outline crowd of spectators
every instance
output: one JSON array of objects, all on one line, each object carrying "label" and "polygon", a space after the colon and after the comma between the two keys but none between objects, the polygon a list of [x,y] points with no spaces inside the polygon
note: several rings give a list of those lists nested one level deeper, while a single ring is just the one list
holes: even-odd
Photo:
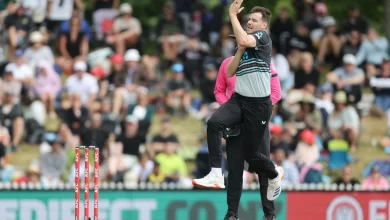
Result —
[{"label": "crowd of spectators", "polygon": [[[192,164],[177,153],[182,144],[172,129],[172,119],[179,118],[206,121],[218,106],[214,96],[214,87],[220,63],[226,58],[232,56],[235,48],[235,41],[228,36],[233,33],[230,24],[225,22],[224,13],[229,1],[222,0],[213,8],[209,9],[195,1],[169,1],[162,8],[154,33],[155,50],[147,51],[149,35],[143,32],[144,25],[134,16],[132,4],[112,0],[94,0],[92,21],[85,20],[83,13],[85,6],[81,0],[63,1],[58,0],[20,1],[10,0],[0,6],[1,59],[0,74],[0,182],[33,182],[47,185],[74,180],[74,148],[81,145],[101,147],[100,180],[131,183],[148,182],[159,183],[163,182],[186,183],[193,177],[202,177],[209,172],[207,145],[203,141]],[[325,3],[313,1],[294,1],[295,19],[289,16],[289,8],[282,8],[275,15],[269,31],[273,41],[272,61],[276,67],[283,91],[283,100],[275,106],[270,125],[272,160],[286,170],[283,184],[314,183],[330,183],[331,179],[323,171],[343,171],[335,183],[356,184],[360,181],[352,177],[350,163],[354,160],[348,153],[359,150],[362,114],[357,104],[362,100],[364,87],[370,87],[375,97],[375,110],[384,116],[388,116],[390,105],[390,49],[388,41],[361,15],[358,5],[351,6],[345,19],[337,21],[329,14]],[[38,144],[40,155],[24,172],[12,165],[12,155],[23,143]],[[362,184],[367,187],[388,187],[389,162],[371,164]],[[152,135],[149,131],[155,115],[160,115],[160,132]],[[47,131],[47,121],[61,121],[56,131]],[[245,184],[257,182],[257,176],[245,172]],[[379,142],[389,154],[390,138],[385,138]],[[193,95],[196,90],[200,91],[200,98]],[[240,18],[245,28],[245,14]],[[80,174],[84,175],[82,162]],[[198,133],[205,133],[201,126]]]}]

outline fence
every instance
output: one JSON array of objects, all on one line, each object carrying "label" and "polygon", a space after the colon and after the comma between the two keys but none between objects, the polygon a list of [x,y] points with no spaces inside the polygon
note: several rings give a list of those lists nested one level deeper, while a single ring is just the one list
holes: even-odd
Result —
[{"label": "fence", "polygon": [[[99,220],[217,220],[222,219],[226,211],[226,191],[181,190],[101,190],[99,198]],[[351,220],[381,220],[390,219],[390,192],[362,192],[320,191],[286,191],[275,202],[278,220],[311,219],[320,219],[333,220],[338,219]],[[0,194],[0,207],[1,219],[10,220],[65,220],[74,219],[74,203],[73,190],[2,190]],[[258,191],[244,191],[242,197],[240,205],[240,219],[261,219],[263,215]],[[89,212],[92,212],[92,204]]]}]

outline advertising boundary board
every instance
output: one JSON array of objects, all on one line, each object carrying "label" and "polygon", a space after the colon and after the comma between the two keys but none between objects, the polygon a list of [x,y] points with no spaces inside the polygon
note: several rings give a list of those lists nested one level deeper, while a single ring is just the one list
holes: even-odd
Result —
[{"label": "advertising boundary board", "polygon": [[[226,198],[226,191],[222,190],[218,191],[199,190],[155,191],[131,191],[121,190],[109,191],[101,190],[99,197],[99,220],[222,220],[227,211]],[[61,191],[56,190],[50,191],[0,191],[0,211],[2,220],[69,220],[74,219],[74,191],[65,190]],[[240,218],[246,220],[255,220],[263,218],[263,211],[261,207],[260,194],[258,191],[244,191],[240,203]],[[277,214],[277,220],[286,220],[286,195],[283,193],[275,203]],[[83,204],[83,195],[82,193],[80,203]],[[92,216],[92,208],[90,208],[90,216]],[[83,208],[79,216],[83,216]]]},{"label": "advertising boundary board", "polygon": [[334,220],[390,220],[390,192],[344,192],[314,191],[302,192],[296,191],[287,193],[287,212],[288,220],[303,219]]}]

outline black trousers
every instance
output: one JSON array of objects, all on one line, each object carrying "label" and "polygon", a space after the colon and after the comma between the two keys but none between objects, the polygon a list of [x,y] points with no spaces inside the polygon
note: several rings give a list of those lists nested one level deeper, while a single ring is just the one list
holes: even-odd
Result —
[{"label": "black trousers", "polygon": [[[237,216],[239,207],[240,198],[242,193],[243,179],[244,161],[245,159],[242,144],[242,139],[240,135],[236,136],[227,137],[226,142],[226,147],[228,163],[228,170],[227,195],[228,213],[232,215]],[[264,215],[267,216],[275,216],[274,202],[267,199],[268,179],[266,175],[262,174],[258,174],[259,178],[260,186],[260,193]],[[261,153],[269,157],[270,151],[270,137],[269,128],[268,124],[266,130],[264,133],[264,137],[259,150]]]},{"label": "black trousers", "polygon": [[241,143],[245,158],[252,170],[258,174],[263,173],[270,179],[276,178],[278,174],[273,163],[268,156],[260,153],[259,149],[263,139],[272,111],[272,105],[269,97],[259,98],[245,97],[238,94],[234,93],[231,98],[218,109],[207,122],[207,140],[209,149],[210,161],[211,167],[221,167],[221,135],[222,131],[235,125],[240,124],[242,141]]}]

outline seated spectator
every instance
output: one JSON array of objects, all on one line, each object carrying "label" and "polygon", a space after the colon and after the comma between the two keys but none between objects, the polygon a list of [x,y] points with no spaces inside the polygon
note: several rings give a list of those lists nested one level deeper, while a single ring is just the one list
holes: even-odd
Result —
[{"label": "seated spectator", "polygon": [[339,64],[341,64],[343,59],[344,55],[349,54],[356,56],[357,53],[361,45],[361,36],[359,32],[355,30],[352,31],[347,34],[346,39],[346,40],[341,47],[341,49],[339,59]]},{"label": "seated spectator", "polygon": [[168,81],[166,91],[166,104],[170,111],[174,113],[179,113],[186,114],[190,110],[191,98],[190,90],[191,88],[190,84],[184,77],[183,69],[184,71],[183,64],[174,64],[171,69],[173,73],[172,78]]},{"label": "seated spectator", "polygon": [[275,164],[282,167],[285,171],[283,182],[283,186],[286,186],[292,184],[299,184],[299,172],[297,166],[293,163],[289,161],[287,157],[286,152],[283,148],[277,148],[274,153],[274,160]]},{"label": "seated spectator", "polygon": [[388,57],[387,53],[389,48],[389,43],[386,37],[379,37],[378,34],[377,30],[374,28],[370,28],[367,35],[367,39],[363,40],[358,52],[356,55],[356,64],[360,66],[361,64],[373,65],[377,67],[379,67],[384,59]]},{"label": "seated spectator", "polygon": [[323,123],[322,120],[322,116],[320,112],[320,111],[315,108],[315,98],[312,94],[308,93],[305,93],[300,103],[300,108],[296,116],[293,116],[295,127],[300,130],[307,128],[311,129],[315,134],[316,135],[320,135],[322,130]]},{"label": "seated spectator", "polygon": [[378,71],[374,68],[368,68],[367,72],[370,77],[370,86],[375,96],[374,103],[377,106],[384,112],[387,112],[390,108],[390,59],[387,58],[382,61],[381,69]]},{"label": "seated spectator", "polygon": [[108,83],[110,88],[112,87],[114,88],[121,85],[118,84],[117,86],[117,79],[120,75],[121,77],[127,74],[123,73],[125,72],[125,68],[124,57],[118,54],[115,54],[111,56],[111,65],[110,69],[105,77],[105,79]]},{"label": "seated spectator", "polygon": [[[271,26],[270,30],[273,41],[273,46],[276,50],[280,52],[280,54],[286,55],[287,53],[286,49],[287,45],[287,41],[289,37],[293,34],[294,30],[294,23],[293,19],[289,14],[289,9],[286,7],[282,7],[279,11],[278,16],[274,20],[271,25]],[[280,73],[278,70],[278,74],[280,78]]]},{"label": "seated spectator", "polygon": [[360,11],[359,6],[355,4],[350,6],[348,12],[348,18],[345,19],[343,26],[343,31],[345,31],[347,33],[355,30],[359,32],[358,33],[365,35],[368,31],[369,23],[366,18],[365,18],[360,15]]},{"label": "seated spectator", "polygon": [[156,155],[160,153],[164,152],[168,145],[173,145],[177,146],[179,143],[178,137],[172,132],[172,126],[171,119],[168,117],[163,117],[160,122],[160,133],[156,135],[153,137],[149,151],[150,156],[151,155]]},{"label": "seated spectator", "polygon": [[126,64],[124,70],[117,73],[115,77],[115,83],[116,87],[114,92],[113,109],[113,114],[120,116],[123,107],[127,107],[130,104],[136,103],[136,90],[139,82],[140,76],[146,76],[146,70],[140,63],[141,57],[138,50],[134,49],[129,49],[126,53],[124,57]]},{"label": "seated spectator", "polygon": [[187,174],[187,166],[183,158],[180,156],[176,154],[177,146],[178,145],[174,145],[170,144],[172,145],[167,145],[167,146],[164,152],[156,156],[156,160],[160,165],[161,171],[164,176],[165,176],[165,180],[168,182],[174,182],[176,183],[181,180],[181,178],[185,177]]},{"label": "seated spectator", "polygon": [[307,165],[313,164],[314,163],[318,160],[320,156],[320,152],[319,148],[315,142],[315,134],[311,131],[308,129],[306,129],[301,132],[299,136],[300,136],[296,150],[295,156],[297,164],[301,167]]},{"label": "seated spectator", "polygon": [[139,123],[139,135],[146,139],[146,136],[149,130],[149,128],[155,112],[154,106],[149,104],[148,89],[144,87],[138,87],[137,92],[137,104],[133,104],[128,107],[127,115],[132,115],[136,117],[138,119]]},{"label": "seated spectator", "polygon": [[28,33],[29,33],[32,26],[32,21],[30,17],[25,14],[25,10],[21,4],[18,4],[16,7],[15,12],[7,16],[4,21],[6,29],[7,29],[7,36],[9,48],[8,50],[9,52],[9,56],[10,60],[13,60],[15,54],[14,53],[16,48],[25,45],[27,41]]},{"label": "seated spectator", "polygon": [[81,97],[81,101],[83,105],[87,107],[91,107],[97,96],[98,90],[99,90],[98,83],[95,77],[85,71],[87,71],[87,64],[83,61],[77,61],[73,67],[75,74],[68,77],[65,83],[66,92],[72,95],[76,93]]},{"label": "seated spectator", "polygon": [[276,124],[271,124],[270,127],[270,132],[271,136],[270,145],[271,158],[273,158],[275,157],[275,153],[278,149],[282,149],[287,153],[291,152],[290,151],[290,148],[288,144],[284,141],[283,136],[283,131],[282,127]]},{"label": "seated spectator", "polygon": [[338,185],[343,184],[347,185],[350,184],[353,186],[356,185],[360,184],[360,181],[355,178],[353,178],[352,173],[352,167],[349,165],[348,165],[344,167],[342,171],[342,176],[338,178],[333,182]]},{"label": "seated spectator", "polygon": [[6,91],[5,95],[4,96],[2,104],[0,107],[0,115],[2,119],[3,123],[3,124],[8,130],[11,136],[11,149],[15,151],[21,142],[23,137],[24,129],[23,108],[20,104],[16,104],[15,101],[15,96],[13,92],[14,91]]},{"label": "seated spectator", "polygon": [[161,42],[162,52],[165,56],[167,60],[172,61],[176,60],[179,53],[179,47],[184,41],[186,37],[182,34],[184,30],[184,22],[180,17],[175,15],[174,6],[171,2],[167,2],[164,6],[163,11],[163,15],[159,19],[156,29],[156,34],[159,38],[160,44]]},{"label": "seated spectator", "polygon": [[77,137],[80,135],[85,128],[85,123],[87,122],[89,115],[88,109],[82,105],[80,95],[76,94],[70,96],[70,100],[69,107],[66,108],[62,110],[61,118],[71,131],[73,135]]},{"label": "seated spectator", "polygon": [[165,182],[166,178],[164,174],[161,170],[159,162],[155,161],[154,162],[154,166],[152,171],[148,177],[148,182],[155,183],[160,183]]},{"label": "seated spectator", "polygon": [[370,176],[364,180],[363,179],[362,187],[365,189],[387,190],[388,190],[390,186],[388,180],[380,173],[380,169],[378,166],[374,166],[371,170],[370,172]]},{"label": "seated spectator", "polygon": [[13,71],[12,65],[7,65],[5,68],[3,79],[4,80],[0,81],[0,99],[8,90],[8,92],[12,92],[13,95],[14,93],[14,99],[17,104],[20,100],[21,93],[22,89],[22,85],[20,81],[16,80],[14,76]]},{"label": "seated spectator", "polygon": [[24,53],[22,50],[19,49],[15,51],[15,62],[11,63],[9,63],[5,68],[11,71],[12,71],[13,75],[16,80],[20,81],[25,89],[30,89],[33,84],[35,76],[34,70],[27,64],[26,63],[23,57]]},{"label": "seated spectator", "polygon": [[150,160],[147,154],[140,154],[138,157],[138,161],[133,167],[126,175],[125,179],[125,183],[134,183],[147,182],[149,176],[152,172],[154,168],[154,164],[152,160]]},{"label": "seated spectator", "polygon": [[[290,65],[288,62],[287,58],[277,50],[275,45],[273,44],[272,54],[271,58],[271,62],[274,64],[280,80],[281,86],[283,93],[282,91],[282,95],[291,89],[288,84],[289,84],[289,82],[288,82],[292,75],[290,71]],[[292,84],[295,82],[290,83]]]},{"label": "seated spectator", "polygon": [[100,112],[102,116],[102,128],[107,132],[111,134],[118,134],[120,131],[120,118],[119,118],[115,115],[112,112],[112,102],[110,98],[105,98],[101,103],[100,109],[99,113]]},{"label": "seated spectator", "polygon": [[44,185],[53,185],[57,184],[61,181],[61,177],[64,171],[65,171],[67,158],[65,152],[63,148],[63,141],[58,137],[57,137],[50,143],[49,143],[52,147],[52,151],[44,154],[40,156],[40,162],[41,178]]},{"label": "seated spectator", "polygon": [[[85,151],[81,150],[80,153],[80,162],[79,172],[80,184],[84,183],[85,175]],[[75,178],[76,165],[74,162],[71,166],[70,173],[69,171],[69,176],[68,180],[72,183]],[[93,169],[89,169],[90,171],[90,175],[93,171]],[[73,159],[72,163],[74,161]]]},{"label": "seated spectator", "polygon": [[102,40],[105,33],[108,33],[112,31],[112,24],[114,20],[114,18],[118,16],[119,13],[117,9],[118,9],[120,0],[109,0],[111,1],[103,0],[98,0],[94,2],[93,19],[94,31],[98,40]]},{"label": "seated spectator", "polygon": [[133,167],[137,162],[141,143],[145,141],[138,135],[138,119],[134,116],[130,115],[125,118],[125,126],[124,130],[121,135],[118,136],[115,141],[115,148],[112,149],[113,153],[109,163],[110,174],[113,175],[115,180],[119,180],[123,179],[123,175]]},{"label": "seated spectator", "polygon": [[43,103],[31,95],[23,95],[21,102],[24,108],[24,113],[23,113],[25,121],[25,125],[24,138],[27,143],[35,144],[40,143],[45,132],[46,111]]},{"label": "seated spectator", "polygon": [[46,62],[52,66],[54,65],[54,56],[52,51],[50,47],[44,44],[44,37],[42,33],[38,31],[37,31],[30,33],[30,40],[31,46],[27,48],[24,54],[24,60],[25,60],[27,64],[29,64],[31,68],[35,69],[37,66],[41,61],[45,61]]},{"label": "seated spectator", "polygon": [[[82,15],[80,10],[76,9],[74,9],[72,13],[72,17],[77,17],[80,19],[81,25],[81,32],[83,32],[90,41],[92,37],[92,35],[89,25],[87,20],[83,19],[82,20]],[[65,21],[61,24],[59,31],[62,33],[69,33],[70,31],[71,23],[72,19]]]},{"label": "seated spectator", "polygon": [[39,166],[35,164],[31,164],[28,168],[26,172],[26,182],[28,183],[37,184],[41,184],[41,174]]},{"label": "seated spectator", "polygon": [[294,80],[295,78],[294,87],[296,89],[302,89],[306,84],[310,83],[314,85],[316,87],[318,87],[319,83],[319,73],[314,67],[314,63],[312,54],[308,52],[303,52],[301,55],[300,64],[299,69],[295,72],[294,76],[295,74]]},{"label": "seated spectator", "polygon": [[326,63],[330,63],[334,69],[337,65],[338,59],[340,52],[341,44],[338,34],[337,36],[337,31],[336,22],[334,18],[329,16],[327,18],[323,20],[324,32],[323,36],[320,40],[318,50],[318,55],[317,59],[320,64]]},{"label": "seated spectator", "polygon": [[231,56],[234,52],[235,47],[235,43],[233,39],[229,37],[229,33],[230,35],[232,31],[231,29],[231,25],[227,23],[223,25],[220,31],[220,37],[216,43],[214,50],[213,51],[212,50],[213,56],[217,58],[219,62],[221,62],[225,59]]},{"label": "seated spectator", "polygon": [[57,96],[61,89],[61,81],[60,77],[53,67],[49,62],[43,60],[38,63],[38,75],[35,84],[35,91],[42,102],[45,106],[45,108],[51,118],[54,119],[57,117],[55,111],[55,104]]},{"label": "seated spectator", "polygon": [[193,115],[194,116],[201,119],[205,118],[208,114],[210,106],[212,103],[216,102],[215,94],[214,93],[214,89],[217,78],[218,71],[215,66],[214,64],[207,64],[205,67],[205,78],[201,81],[200,86],[200,90],[202,97],[202,104],[200,107],[199,114]]},{"label": "seated spectator", "polygon": [[331,115],[328,117],[327,126],[328,127],[330,136],[334,139],[346,139],[350,144],[351,150],[356,150],[357,144],[357,139],[359,134],[360,126],[360,119],[357,112],[354,107],[348,105],[348,102],[346,93],[342,91],[337,91],[334,96],[334,102],[335,108]]},{"label": "seated spectator", "polygon": [[327,74],[327,81],[333,84],[336,90],[342,90],[346,92],[348,96],[348,100],[352,103],[356,103],[361,100],[362,92],[362,88],[365,77],[363,70],[356,66],[356,58],[352,54],[348,54],[343,57],[343,63],[344,63],[343,67],[339,67]]},{"label": "seated spectator", "polygon": [[[11,142],[11,138],[7,128],[3,126],[4,121],[2,117],[0,117],[0,160],[4,159],[3,163],[4,162],[8,162],[6,157],[9,147],[9,146]],[[2,161],[0,161],[0,168],[1,166]]]},{"label": "seated spectator", "polygon": [[82,32],[81,27],[81,22],[79,17],[72,17],[70,21],[70,28],[69,32],[60,33],[59,42],[58,48],[63,59],[61,65],[64,69],[65,73],[69,74],[72,72],[68,72],[75,61],[84,59],[87,55],[89,51],[89,46],[88,39],[84,32]]},{"label": "seated spectator", "polygon": [[183,62],[185,78],[192,83],[193,86],[199,87],[199,82],[203,77],[203,64],[206,57],[209,51],[209,47],[207,43],[201,42],[199,37],[195,35],[191,35],[185,43],[184,47],[180,47],[178,58]]},{"label": "seated spectator", "polygon": [[296,24],[296,33],[295,33],[289,38],[288,43],[287,49],[288,53],[288,59],[292,70],[296,70],[299,65],[300,57],[301,52],[312,52],[313,48],[312,40],[311,39],[309,35],[309,31],[307,27],[304,23],[300,22]]},{"label": "seated spectator", "polygon": [[[109,137],[109,133],[102,128],[102,115],[99,113],[94,113],[91,118],[91,120],[90,127],[87,128],[81,133],[80,138],[81,144],[84,146],[95,146],[100,148],[101,149],[106,149],[106,147]],[[104,161],[104,157],[100,156],[100,161],[102,162]],[[101,152],[101,156],[103,153],[103,150],[99,152]]]},{"label": "seated spectator", "polygon": [[114,33],[106,38],[106,42],[114,46],[116,53],[121,54],[119,55],[124,55],[126,48],[136,48],[140,36],[142,32],[142,28],[140,23],[138,19],[132,16],[133,11],[132,6],[128,3],[124,3],[119,6],[120,16],[115,19],[113,26]]}]

